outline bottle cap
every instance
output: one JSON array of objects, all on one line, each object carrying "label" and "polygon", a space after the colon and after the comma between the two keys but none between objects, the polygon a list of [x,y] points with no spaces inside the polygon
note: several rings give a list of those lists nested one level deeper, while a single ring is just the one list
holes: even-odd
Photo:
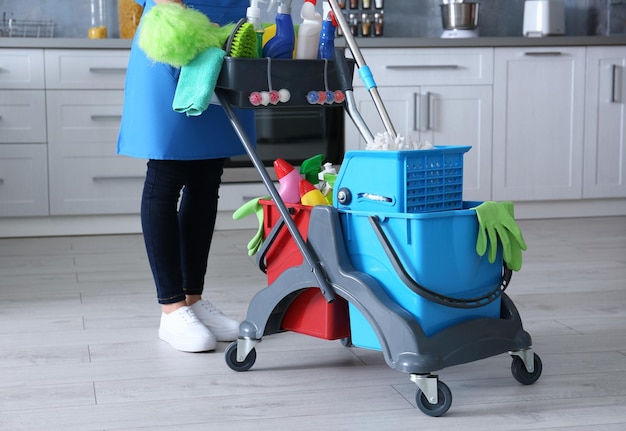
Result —
[{"label": "bottle cap", "polygon": [[299,189],[300,195],[301,197],[312,191],[317,190],[309,181],[302,179],[299,184]]},{"label": "bottle cap", "polygon": [[281,158],[277,158],[273,163],[274,167],[277,177],[279,180],[294,170],[294,167],[290,164]]}]

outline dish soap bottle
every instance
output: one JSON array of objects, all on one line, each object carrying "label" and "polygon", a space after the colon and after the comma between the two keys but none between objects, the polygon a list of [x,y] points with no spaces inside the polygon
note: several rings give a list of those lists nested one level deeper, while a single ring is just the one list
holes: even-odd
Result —
[{"label": "dish soap bottle", "polygon": [[334,48],[335,30],[338,24],[333,12],[330,7],[329,3],[326,0],[323,5],[323,11],[324,19],[322,26],[319,40],[318,59],[327,59],[332,60],[334,57]]},{"label": "dish soap bottle", "polygon": [[250,0],[250,5],[247,9],[246,14],[247,21],[252,24],[257,35],[257,57],[260,58],[262,57],[262,50],[264,29],[261,22],[261,12],[259,6],[258,7],[259,0]]},{"label": "dish soap bottle", "polygon": [[321,16],[316,10],[316,0],[305,0],[301,10],[301,17],[303,20],[299,27],[296,54],[296,59],[317,59],[319,40],[322,24],[322,20]]},{"label": "dish soap bottle", "polygon": [[295,42],[295,34],[293,22],[291,14],[291,6],[292,0],[279,0],[278,11],[276,17],[276,32],[275,36],[268,40],[262,51],[263,57],[289,59],[293,58]]}]

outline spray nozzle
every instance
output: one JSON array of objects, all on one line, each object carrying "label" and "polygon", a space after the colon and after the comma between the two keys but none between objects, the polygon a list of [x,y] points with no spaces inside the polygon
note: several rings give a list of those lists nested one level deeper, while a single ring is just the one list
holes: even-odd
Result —
[{"label": "spray nozzle", "polygon": [[273,8],[276,3],[278,3],[278,13],[291,13],[291,8],[292,0],[270,0],[267,11],[268,10],[269,11]]}]

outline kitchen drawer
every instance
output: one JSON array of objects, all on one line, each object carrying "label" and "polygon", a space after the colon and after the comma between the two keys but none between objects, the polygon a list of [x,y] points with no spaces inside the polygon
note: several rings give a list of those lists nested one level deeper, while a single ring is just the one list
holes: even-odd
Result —
[{"label": "kitchen drawer", "polygon": [[0,143],[17,143],[28,142],[32,143],[37,142],[41,143],[46,142],[46,125],[45,94],[45,90],[0,90]]},{"label": "kitchen drawer", "polygon": [[45,50],[45,60],[46,88],[51,89],[123,89],[129,55],[129,50]]},{"label": "kitchen drawer", "polygon": [[0,217],[31,216],[41,216],[48,215],[48,198],[47,153],[46,144],[2,144],[0,148]]},{"label": "kitchen drawer", "polygon": [[[453,49],[363,49],[362,51],[366,62],[369,67],[378,86],[457,85],[490,85],[493,81],[493,49],[489,48]],[[365,86],[360,78],[355,74],[353,84],[356,88]]]},{"label": "kitchen drawer", "polygon": [[44,55],[42,49],[0,49],[0,89],[44,89]]},{"label": "kitchen drawer", "polygon": [[93,90],[89,91],[73,90],[52,90],[47,92],[48,137],[50,142],[77,143],[84,143],[107,142],[114,146],[118,135],[121,117],[123,101],[123,90]]},{"label": "kitchen drawer", "polygon": [[115,142],[108,143],[56,144],[49,146],[50,215],[109,214],[122,214],[139,213],[141,197],[146,168],[146,160],[115,155]]}]

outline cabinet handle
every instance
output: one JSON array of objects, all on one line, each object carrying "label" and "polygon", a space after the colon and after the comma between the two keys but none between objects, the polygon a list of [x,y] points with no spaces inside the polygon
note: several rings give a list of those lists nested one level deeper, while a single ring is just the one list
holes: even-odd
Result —
[{"label": "cabinet handle", "polygon": [[89,67],[89,71],[93,73],[120,73],[125,74],[128,68],[124,67]]},{"label": "cabinet handle", "polygon": [[559,56],[563,55],[563,53],[558,51],[546,51],[544,52],[525,52],[524,55],[527,56],[532,56],[537,57],[544,56],[542,57],[553,56]]},{"label": "cabinet handle", "polygon": [[95,121],[112,120],[121,120],[121,115],[119,114],[92,114],[94,115],[90,115],[91,120]]},{"label": "cabinet handle", "polygon": [[611,98],[610,103],[621,103],[622,81],[621,67],[615,63],[611,67]]},{"label": "cabinet handle", "polygon": [[93,182],[107,181],[124,180],[142,180],[146,177],[139,175],[135,176],[129,175],[131,176],[96,176],[92,177]]},{"label": "cabinet handle", "polygon": [[420,104],[420,131],[425,132],[432,128],[432,114],[431,110],[433,101],[432,93],[428,91],[425,95],[419,94]]},{"label": "cabinet handle", "polygon": [[450,70],[457,69],[461,66],[452,64],[448,65],[444,64],[438,65],[388,65],[384,68],[392,70]]}]

